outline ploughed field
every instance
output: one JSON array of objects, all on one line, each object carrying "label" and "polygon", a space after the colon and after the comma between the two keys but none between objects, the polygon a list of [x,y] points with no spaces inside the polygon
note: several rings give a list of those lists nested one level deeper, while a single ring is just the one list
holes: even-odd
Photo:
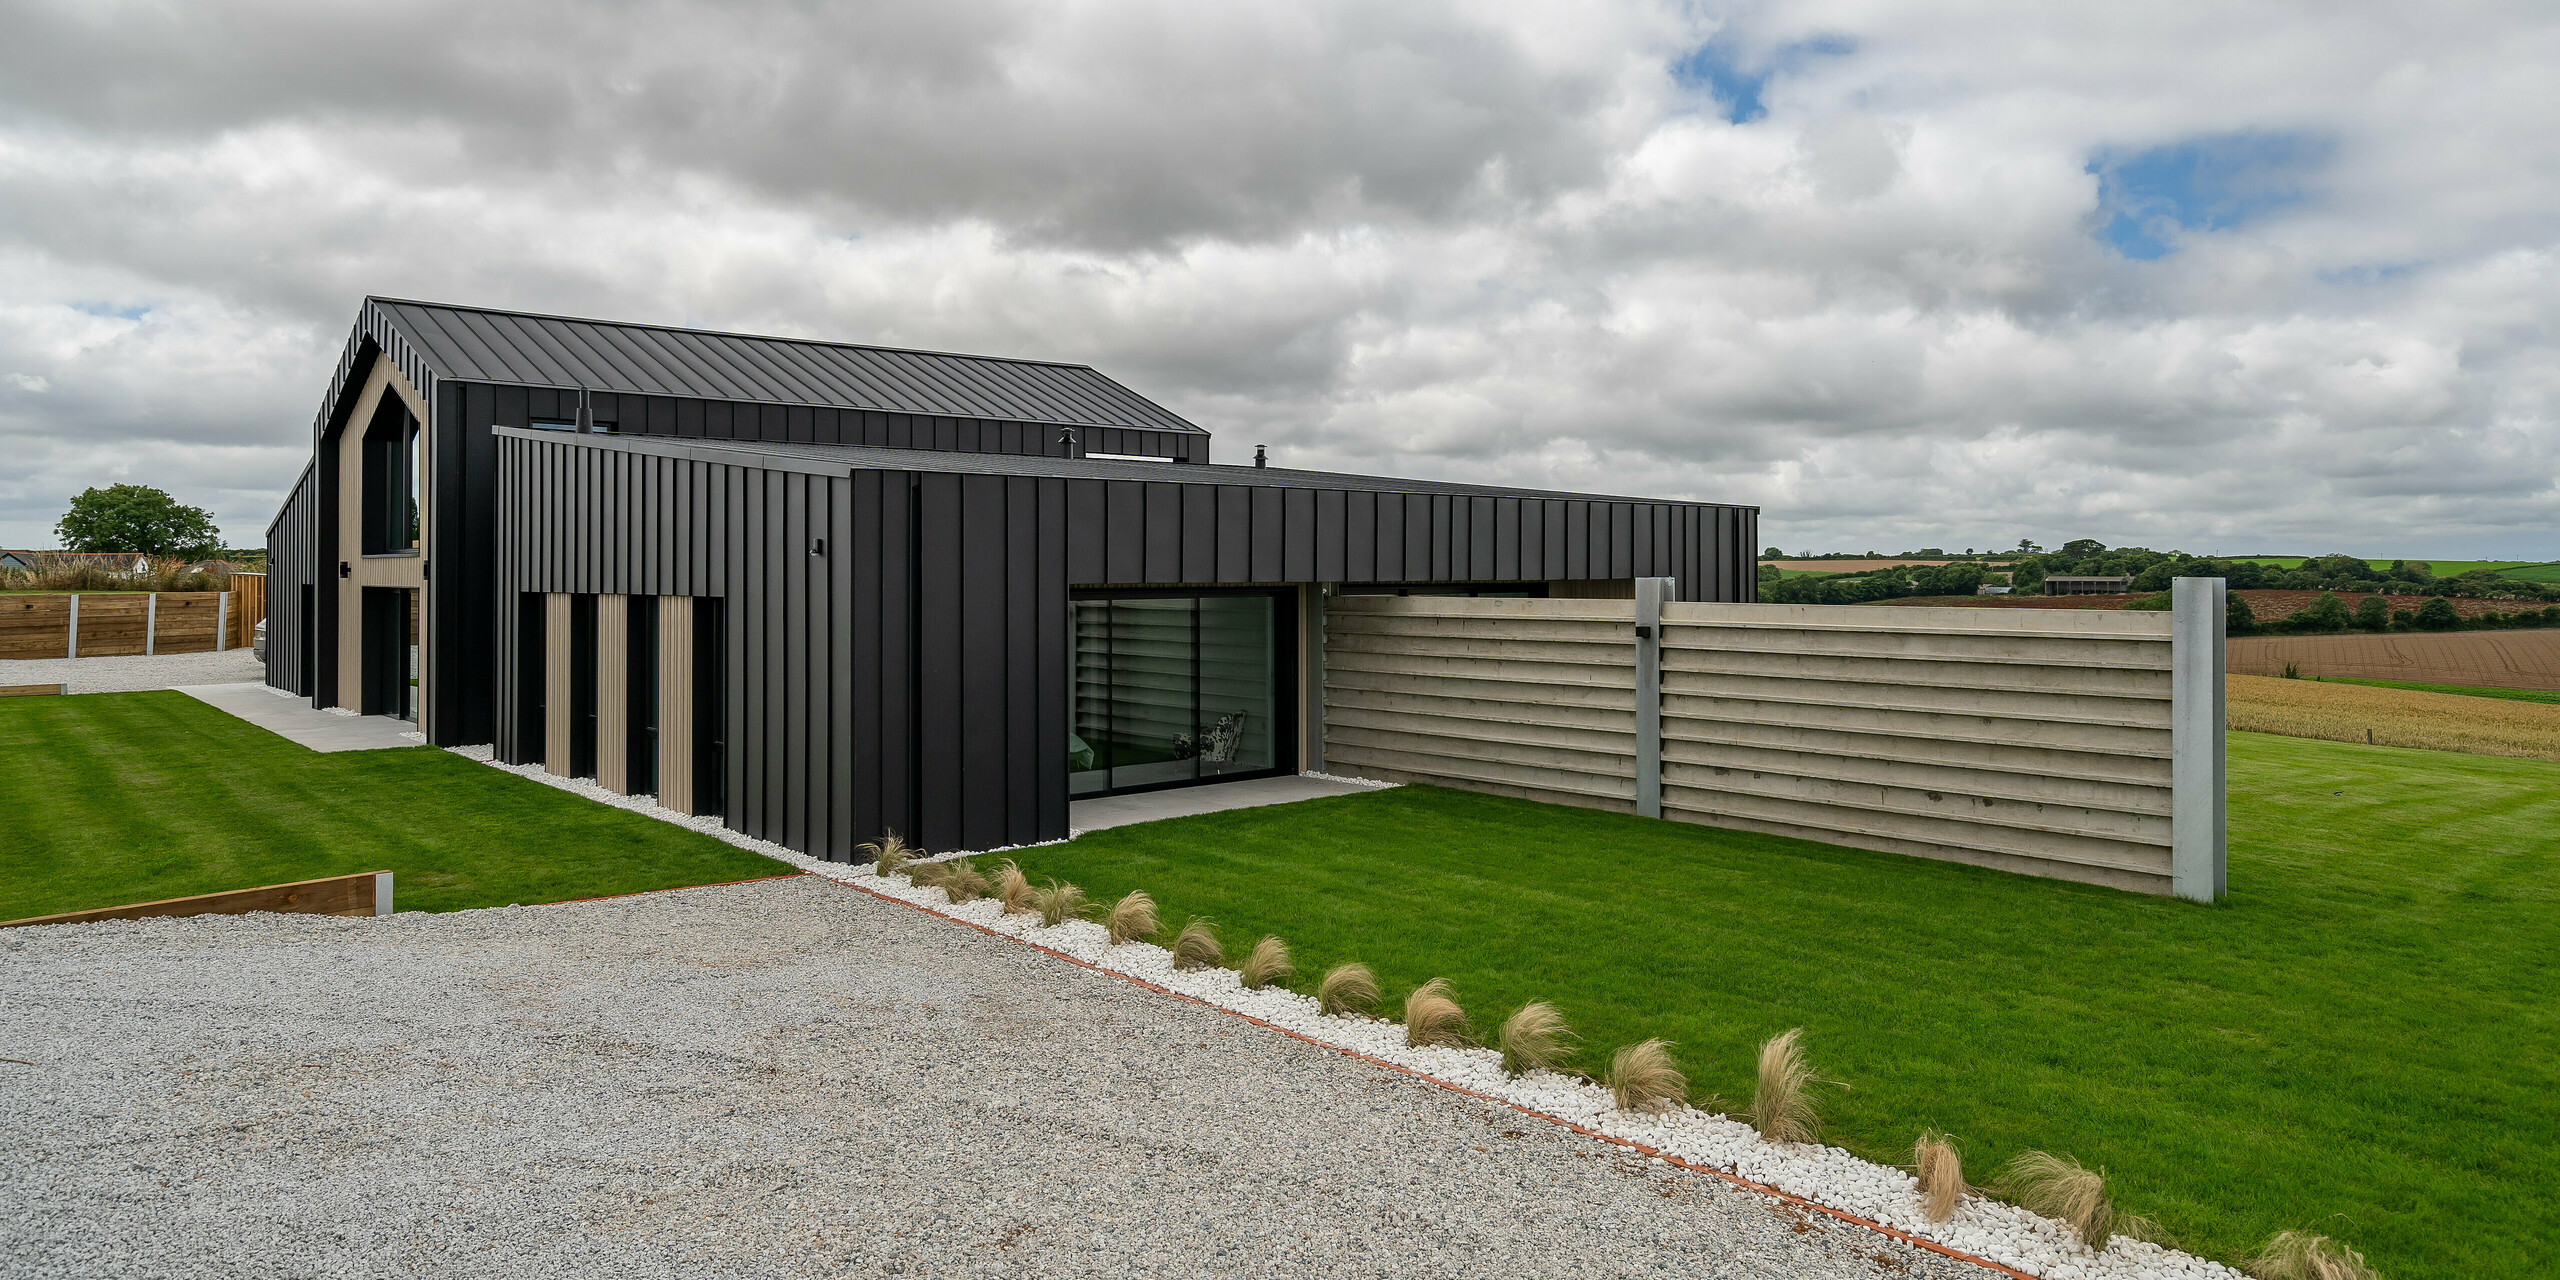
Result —
[{"label": "ploughed field", "polygon": [[1426,979],[1445,976],[1482,1038],[1528,1000],[1553,1000],[1583,1037],[1576,1067],[1598,1072],[1619,1045],[1668,1038],[1696,1101],[1719,1110],[1748,1106],[1756,1045],[1800,1025],[1819,1074],[1846,1084],[1824,1092],[1825,1140],[1880,1161],[1904,1160],[1923,1126],[1954,1133],[1977,1179],[2026,1150],[2062,1151],[2106,1170],[2118,1204],[2161,1221],[2188,1249],[2235,1262],[2277,1230],[2315,1230],[2346,1240],[2394,1278],[2527,1274],[2548,1261],[2547,1188],[2560,1184],[2560,969],[2551,964],[2552,911],[2560,902],[2560,764],[2239,733],[2231,738],[2231,897],[2210,907],[1927,860],[1426,787],[1142,824],[1013,852],[1037,884],[1055,876],[1104,901],[1145,888],[1171,929],[1195,915],[1214,921],[1231,964],[1267,932],[1292,944],[1302,991],[1332,965],[1356,959],[1376,968],[1390,1014]]},{"label": "ploughed field", "polygon": [[2226,670],[2244,675],[2281,676],[2288,664],[2296,667],[2300,676],[2401,681],[2426,684],[2560,691],[2560,628],[2505,631],[2355,634],[2231,638],[2226,649]]}]

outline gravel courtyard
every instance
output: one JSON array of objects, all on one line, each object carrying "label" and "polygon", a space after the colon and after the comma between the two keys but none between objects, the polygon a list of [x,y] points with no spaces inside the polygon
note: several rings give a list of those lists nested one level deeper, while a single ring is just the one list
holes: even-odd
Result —
[{"label": "gravel courtyard", "polygon": [[1065,963],[812,877],[556,906],[358,920],[260,915],[0,931],[0,1058],[0,1190],[0,1276],[1254,1275],[1357,1276],[1982,1276],[1986,1273]]}]

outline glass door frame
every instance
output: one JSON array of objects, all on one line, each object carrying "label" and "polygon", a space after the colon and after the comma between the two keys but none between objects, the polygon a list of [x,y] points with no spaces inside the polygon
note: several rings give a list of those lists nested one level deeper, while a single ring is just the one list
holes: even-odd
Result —
[{"label": "glass door frame", "polygon": [[[1075,724],[1076,654],[1073,643],[1074,603],[1085,601],[1129,599],[1267,598],[1273,601],[1273,768],[1081,792],[1070,791],[1069,802],[1298,774],[1301,754],[1299,693],[1301,656],[1298,612],[1300,589],[1294,586],[1271,587],[1155,587],[1141,588],[1071,587],[1068,625],[1070,632],[1066,674],[1069,732]],[[1195,698],[1199,681],[1195,673]]]}]

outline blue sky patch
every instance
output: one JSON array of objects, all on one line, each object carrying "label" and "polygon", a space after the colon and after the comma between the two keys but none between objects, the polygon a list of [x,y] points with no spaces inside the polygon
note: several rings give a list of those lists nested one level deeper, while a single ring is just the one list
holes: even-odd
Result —
[{"label": "blue sky patch", "polygon": [[2099,148],[2085,168],[2099,179],[2098,236],[2128,258],[2147,262],[2174,252],[2182,233],[2218,231],[2237,227],[2304,198],[2308,179],[2329,160],[2333,147],[2328,140],[2307,134],[2250,132],[2203,137],[2137,150]]},{"label": "blue sky patch", "polygon": [[152,309],[148,304],[126,305],[122,306],[106,303],[75,303],[72,309],[101,318],[115,318],[130,321],[138,321],[149,314]]},{"label": "blue sky patch", "polygon": [[1771,78],[1794,72],[1818,56],[1844,56],[1854,51],[1854,42],[1842,37],[1824,37],[1783,45],[1756,62],[1746,60],[1740,51],[1720,40],[1711,41],[1676,61],[1671,68],[1675,83],[1708,92],[1722,108],[1725,120],[1742,125],[1767,115],[1761,94]]}]

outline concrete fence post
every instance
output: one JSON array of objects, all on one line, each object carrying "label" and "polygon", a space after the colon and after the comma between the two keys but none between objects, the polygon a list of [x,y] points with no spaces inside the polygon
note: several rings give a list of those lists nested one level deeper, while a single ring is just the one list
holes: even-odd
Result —
[{"label": "concrete fence post", "polygon": [[2172,888],[2176,897],[2212,903],[2226,894],[2225,643],[2228,628],[2223,578],[2176,578],[2172,584]]},{"label": "concrete fence post", "polygon": [[227,652],[228,645],[231,591],[218,592],[217,607],[217,625],[215,631],[214,652]]},{"label": "concrete fence post", "polygon": [[145,656],[156,655],[156,619],[158,592],[147,593],[146,614],[146,635]]},{"label": "concrete fence post", "polygon": [[1636,650],[1634,707],[1636,738],[1635,783],[1637,813],[1645,817],[1662,817],[1661,742],[1660,640],[1662,603],[1675,586],[1673,578],[1651,577],[1635,579],[1634,633]]},{"label": "concrete fence post", "polygon": [[79,608],[80,596],[75,593],[69,596],[69,609],[67,629],[67,644],[66,657],[75,659],[78,655]]}]

